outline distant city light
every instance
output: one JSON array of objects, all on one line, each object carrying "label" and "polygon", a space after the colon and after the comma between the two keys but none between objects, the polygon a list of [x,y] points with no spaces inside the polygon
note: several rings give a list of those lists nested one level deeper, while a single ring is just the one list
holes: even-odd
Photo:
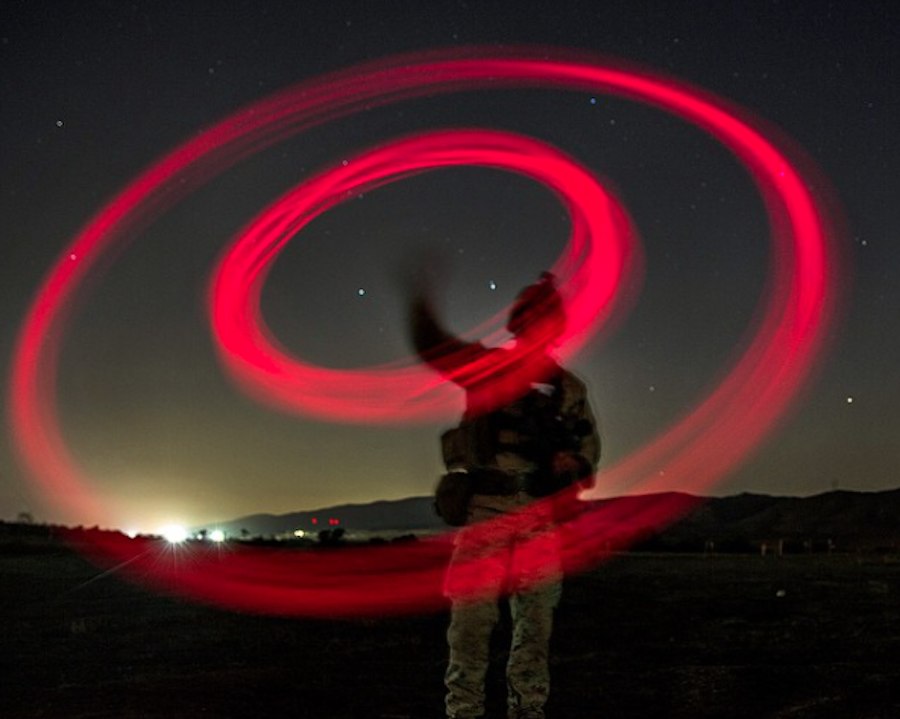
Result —
[{"label": "distant city light", "polygon": [[168,543],[175,544],[182,543],[186,541],[188,537],[188,533],[184,526],[172,524],[162,527],[159,532]]},{"label": "distant city light", "polygon": [[225,535],[224,531],[216,529],[209,533],[209,537],[211,541],[219,543],[225,541]]},{"label": "distant city light", "polygon": [[303,538],[306,534],[304,530],[300,529],[297,530],[293,532],[294,537],[299,538]]}]

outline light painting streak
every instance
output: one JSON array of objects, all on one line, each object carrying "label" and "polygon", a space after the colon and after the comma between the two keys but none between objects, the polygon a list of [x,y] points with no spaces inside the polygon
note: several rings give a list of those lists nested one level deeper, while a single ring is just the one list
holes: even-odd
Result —
[{"label": "light painting streak", "polygon": [[[64,444],[55,405],[56,366],[71,306],[88,278],[98,274],[99,260],[137,236],[142,228],[195,189],[245,157],[306,129],[362,110],[414,98],[469,90],[539,87],[616,95],[653,106],[703,128],[743,163],[759,188],[770,218],[773,263],[768,290],[760,308],[761,321],[728,376],[675,425],[602,475],[604,488],[642,494],[675,484],[685,492],[701,492],[741,463],[789,409],[824,343],[839,281],[829,225],[800,174],[767,136],[719,100],[692,87],[642,71],[623,69],[591,56],[568,57],[553,48],[504,53],[477,47],[466,51],[407,56],[355,68],[299,85],[232,116],[169,154],[128,186],[72,241],[41,287],[19,334],[11,377],[9,415],[20,457],[49,501],[88,516],[102,516],[106,504],[97,498]],[[282,614],[343,616],[428,610],[441,605],[440,579],[452,537],[448,535],[411,546],[297,553],[244,550],[226,554],[189,553],[178,563],[157,562],[141,541],[98,536],[85,549],[110,565],[129,560],[129,572],[170,590],[235,609]],[[647,527],[665,525],[691,504],[685,497],[630,498],[587,506],[570,493],[548,499],[567,520],[560,529],[565,561],[571,572],[593,565],[613,549],[626,546]],[[248,303],[231,309],[227,318],[216,317],[216,326],[243,317],[234,337],[218,337],[229,354],[236,336],[246,351],[275,346],[259,327],[254,297],[265,274],[263,269],[245,286]],[[347,396],[322,403],[320,413],[336,419],[349,410]],[[354,416],[387,422],[390,413],[359,405]],[[499,165],[523,173],[515,147]],[[284,361],[296,369],[298,358],[279,358],[275,352],[246,363]],[[554,174],[537,167],[524,172],[552,186]],[[589,276],[569,294],[590,295],[594,278]],[[422,169],[441,165],[420,146]],[[524,563],[540,564],[540,552],[524,549]],[[384,178],[399,175],[396,156],[384,169]],[[530,509],[499,522],[527,523]],[[319,176],[335,182],[360,180],[332,173]],[[479,581],[472,579],[471,595],[480,593]],[[566,267],[561,276],[571,278],[578,270]],[[490,135],[501,144],[506,136]]]},{"label": "light painting streak", "polygon": [[[395,422],[444,417],[455,408],[456,389],[414,358],[389,366],[357,371],[340,371],[314,366],[288,355],[266,327],[260,309],[260,294],[268,272],[279,251],[309,222],[338,203],[398,179],[442,167],[473,165],[514,171],[542,183],[556,193],[569,213],[572,229],[567,248],[552,269],[567,292],[567,330],[557,343],[567,357],[577,350],[613,312],[615,296],[635,255],[630,227],[623,211],[587,170],[548,145],[518,135],[480,130],[455,130],[418,135],[390,143],[341,163],[298,186],[264,211],[234,242],[213,275],[210,308],[214,334],[225,366],[247,392],[288,411],[330,419],[357,422]],[[501,377],[507,365],[517,364],[512,352],[503,364],[490,357],[467,363],[462,372],[470,376]],[[487,334],[488,343],[501,341],[506,311],[487,323],[480,336]]]}]

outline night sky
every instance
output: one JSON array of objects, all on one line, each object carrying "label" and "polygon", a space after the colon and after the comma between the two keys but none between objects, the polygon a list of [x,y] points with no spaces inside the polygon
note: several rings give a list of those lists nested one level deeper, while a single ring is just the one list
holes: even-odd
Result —
[{"label": "night sky", "polygon": [[[267,2],[5,2],[0,13],[0,365],[6,389],[17,332],[43,277],[83,225],[130,180],[167,152],[242,107],[297,82],[390,54],[436,48],[535,44],[603,53],[682,79],[738,104],[772,124],[800,146],[823,173],[810,176],[819,197],[832,185],[841,222],[843,312],[811,386],[766,444],[709,492],[808,495],[838,489],[873,491],[900,486],[900,185],[898,8],[893,2],[395,2],[387,4]],[[283,414],[243,394],[225,377],[216,358],[204,304],[211,268],[230,239],[272,200],[321,169],[394,137],[436,128],[487,127],[538,137],[577,159],[615,189],[640,233],[645,259],[643,284],[630,312],[579,355],[572,366],[589,385],[604,439],[604,467],[617,462],[678,419],[725,374],[751,324],[767,275],[769,229],[761,199],[742,165],[703,132],[656,109],[604,95],[545,89],[520,89],[428,97],[365,111],[281,142],[226,171],[148,226],[82,297],[63,341],[57,395],[66,441],[99,495],[116,507],[105,516],[84,516],[45,501],[19,463],[7,425],[0,446],[0,519],[30,511],[37,520],[150,531],[169,522],[200,525],[258,512],[282,513],[337,504],[429,494],[441,469],[437,436],[453,419],[416,426],[351,425]],[[440,171],[405,179],[342,204],[311,223],[277,260],[262,295],[262,311],[272,331],[289,351],[317,365],[351,369],[408,357],[402,277],[420,256],[434,257],[443,269],[438,297],[449,326],[460,332],[495,314],[555,260],[565,245],[569,224],[560,202],[542,186],[510,173],[472,167]]]}]

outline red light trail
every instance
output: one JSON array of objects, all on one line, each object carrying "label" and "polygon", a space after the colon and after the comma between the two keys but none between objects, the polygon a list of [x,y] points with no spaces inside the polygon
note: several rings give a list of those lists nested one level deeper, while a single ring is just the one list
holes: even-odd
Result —
[{"label": "red light trail", "polygon": [[[65,447],[56,411],[55,392],[59,350],[75,299],[89,277],[97,278],[101,259],[137,236],[141,229],[208,180],[243,159],[294,134],[371,106],[465,90],[539,87],[618,95],[659,109],[701,127],[742,161],[763,197],[770,220],[772,267],[757,326],[728,375],[675,425],[618,464],[603,471],[603,487],[645,494],[674,483],[686,492],[701,492],[737,466],[766,436],[795,399],[825,341],[839,283],[830,227],[800,173],[765,134],[721,101],[700,90],[644,71],[625,70],[588,56],[555,60],[556,50],[511,54],[476,48],[465,53],[432,53],[363,66],[305,83],[245,109],[170,153],[131,183],[82,230],[47,276],[21,329],[15,352],[8,412],[20,456],[49,501],[89,516],[103,516],[105,503],[89,491],[89,481]],[[568,249],[556,268],[576,321],[562,353],[571,353],[612,311],[615,292],[632,257],[624,213],[583,168],[541,142],[500,132],[473,130],[424,134],[378,147],[288,193],[255,220],[222,260],[210,292],[213,323],[225,365],[241,382],[280,406],[335,419],[403,421],[439,414],[442,381],[411,368],[378,368],[340,379],[350,389],[335,391],[330,379],[281,351],[258,315],[258,295],[274,253],[309,219],[340,201],[342,192],[370,188],[413,173],[454,164],[488,165],[523,174],[553,188],[574,220]],[[427,610],[441,604],[440,580],[452,537],[448,535],[409,546],[300,553],[256,551],[184,553],[176,563],[160,563],[141,541],[100,537],[86,549],[110,563],[128,562],[127,571],[171,590],[236,609],[284,614],[350,615]],[[559,532],[567,566],[574,572],[599,561],[609,549],[627,545],[639,527],[665,524],[685,508],[682,502],[626,499],[585,509],[572,494],[549,499],[568,520]],[[417,395],[397,404],[383,397],[367,405],[360,401],[361,390],[394,378],[410,384]],[[519,561],[538,566],[546,537],[526,544]],[[544,502],[499,522],[528,525],[530,513],[546,511]],[[472,567],[471,595],[481,590],[477,567]],[[309,377],[325,387],[309,392]],[[601,200],[600,206],[584,206],[587,197]]]},{"label": "red light trail", "polygon": [[[457,390],[413,358],[395,365],[360,371],[340,371],[312,366],[286,354],[266,328],[259,307],[259,297],[269,269],[279,251],[309,222],[338,203],[393,180],[436,168],[458,165],[477,165],[510,170],[544,183],[558,194],[569,212],[572,228],[568,248],[553,269],[567,293],[567,331],[558,343],[567,357],[579,348],[613,311],[615,294],[634,255],[628,223],[623,211],[586,170],[553,148],[526,137],[482,130],[454,130],[417,135],[387,144],[345,162],[301,184],[269,207],[245,230],[223,258],[213,276],[210,306],[214,334],[226,367],[248,392],[281,408],[303,414],[356,422],[396,422],[435,417],[446,417]],[[465,374],[497,377],[504,370],[483,360],[466,365]],[[494,329],[488,340],[500,338],[505,312],[488,322],[479,337]]]}]

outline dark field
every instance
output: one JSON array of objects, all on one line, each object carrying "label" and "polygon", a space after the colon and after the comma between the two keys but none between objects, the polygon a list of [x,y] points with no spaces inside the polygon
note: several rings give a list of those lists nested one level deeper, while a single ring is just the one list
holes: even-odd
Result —
[{"label": "dark field", "polygon": [[[553,687],[548,718],[599,717],[863,719],[900,718],[900,564],[875,556],[821,555],[780,557],[653,555],[625,554],[589,574],[568,580],[553,645]],[[101,572],[61,547],[39,545],[7,547],[0,554],[0,603],[3,618],[0,717],[167,717],[279,717],[341,719],[435,719],[442,717],[445,615],[350,622],[294,620],[233,614],[149,593]],[[496,717],[502,717],[503,678],[499,670],[490,679]],[[496,642],[496,663],[503,664],[503,642]]]}]

